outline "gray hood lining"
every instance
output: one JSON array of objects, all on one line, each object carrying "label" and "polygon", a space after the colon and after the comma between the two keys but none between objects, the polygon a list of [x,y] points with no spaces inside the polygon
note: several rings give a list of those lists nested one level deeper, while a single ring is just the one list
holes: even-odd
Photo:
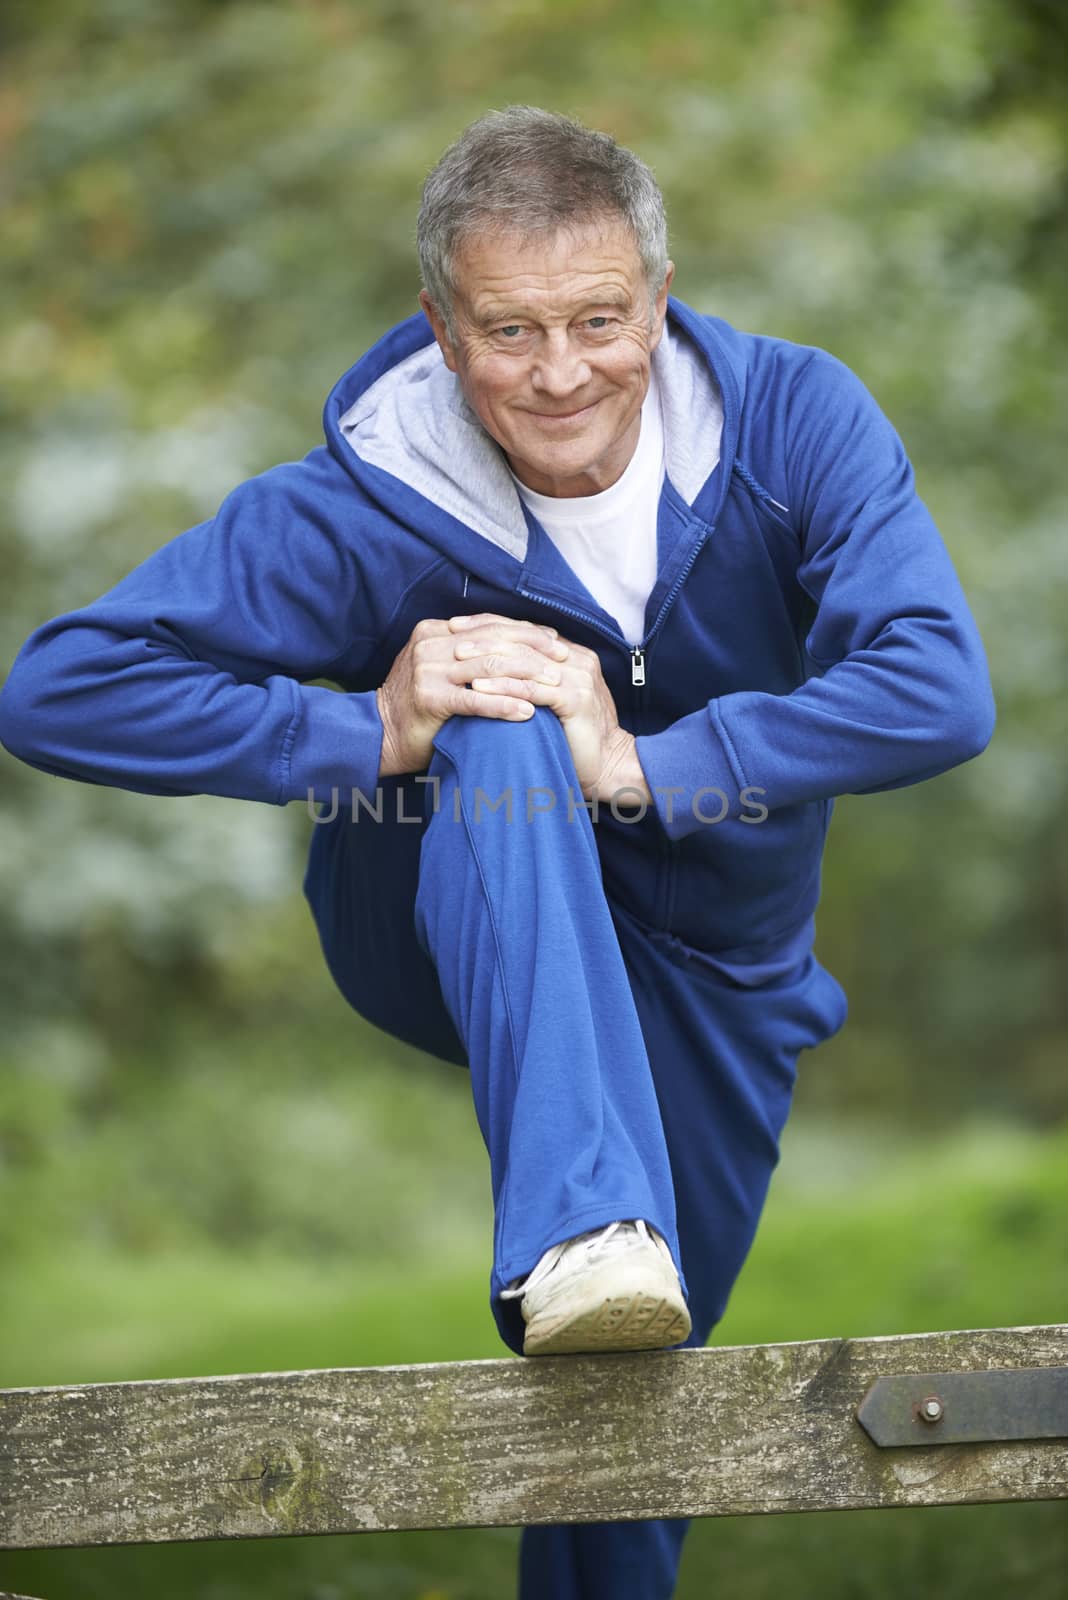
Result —
[{"label": "gray hood lining", "polygon": [[[340,432],[359,459],[390,474],[518,560],[525,560],[528,531],[520,499],[500,448],[483,428],[463,397],[458,378],[448,369],[434,340],[383,374],[339,419]],[[667,475],[686,503],[691,505],[719,461],[723,423],[722,395],[706,359],[689,338],[665,323],[662,338],[652,357],[663,409]]]}]

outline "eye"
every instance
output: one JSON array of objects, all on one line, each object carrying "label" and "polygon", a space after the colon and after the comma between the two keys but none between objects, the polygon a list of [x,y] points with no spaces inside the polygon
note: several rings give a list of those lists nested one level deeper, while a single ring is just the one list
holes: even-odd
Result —
[{"label": "eye", "polygon": [[595,329],[599,329],[608,326],[609,318],[605,316],[596,316],[588,319],[588,326]]},{"label": "eye", "polygon": [[520,334],[523,330],[521,325],[513,324],[501,328],[497,331],[505,338],[514,338]]}]

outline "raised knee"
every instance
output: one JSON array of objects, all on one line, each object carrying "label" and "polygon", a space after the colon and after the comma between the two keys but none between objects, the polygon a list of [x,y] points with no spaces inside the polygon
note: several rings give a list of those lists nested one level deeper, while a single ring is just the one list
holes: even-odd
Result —
[{"label": "raised knee", "polygon": [[536,706],[532,716],[522,721],[478,716],[455,715],[447,719],[433,739],[435,747],[447,754],[474,749],[489,749],[501,757],[514,752],[528,752],[536,744],[546,744],[558,750],[567,750],[566,736],[557,715],[549,707]]},{"label": "raised knee", "polygon": [[434,739],[436,754],[430,773],[440,772],[441,758],[468,782],[510,786],[550,785],[554,791],[578,784],[563,727],[555,713],[546,707],[536,707],[532,716],[521,723],[482,717],[452,716],[442,725]]},{"label": "raised knee", "polygon": [[435,744],[443,738],[450,739],[455,736],[474,738],[514,738],[531,729],[546,732],[555,729],[562,733],[562,727],[557,716],[549,707],[535,705],[532,716],[521,720],[516,720],[484,716],[456,714],[450,717],[443,723],[434,739]]}]

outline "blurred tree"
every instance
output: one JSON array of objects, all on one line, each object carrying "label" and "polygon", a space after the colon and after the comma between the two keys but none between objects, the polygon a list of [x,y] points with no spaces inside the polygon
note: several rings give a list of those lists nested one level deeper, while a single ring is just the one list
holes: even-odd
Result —
[{"label": "blurred tree", "polygon": [[[975,1102],[1038,1117],[1063,1114],[1068,853],[1059,824],[1065,801],[1065,397],[1063,266],[1068,201],[1063,8],[1041,1],[703,0],[628,8],[534,0],[512,6],[185,0],[42,0],[4,9],[0,105],[4,230],[0,475],[6,490],[0,557],[8,581],[0,653],[8,661],[37,621],[93,598],[167,537],[208,515],[237,480],[314,445],[325,390],[387,325],[413,310],[418,283],[412,231],[421,179],[448,139],[488,105],[524,99],[570,111],[632,143],[653,165],[667,191],[680,296],[741,325],[828,347],[860,371],[900,429],[973,601],[992,658],[1001,725],[983,760],[919,789],[839,803],[828,860],[820,951],[851,992],[853,1019],[810,1083],[810,1104],[935,1108],[944,1118]],[[163,801],[55,780],[1,763],[0,927],[11,953],[0,982],[7,1013],[31,1040],[35,1017],[62,1017],[96,1046],[166,1048],[175,1014],[191,1005],[214,1027],[253,1024],[279,971],[234,962],[246,928],[269,911],[292,948],[285,971],[296,1007],[319,953],[296,893],[308,818],[201,797]]]}]

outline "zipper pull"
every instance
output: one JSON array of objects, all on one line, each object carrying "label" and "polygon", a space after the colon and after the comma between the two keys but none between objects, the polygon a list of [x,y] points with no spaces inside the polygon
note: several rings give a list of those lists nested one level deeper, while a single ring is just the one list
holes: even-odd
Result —
[{"label": "zipper pull", "polygon": [[638,646],[634,646],[631,651],[632,669],[632,685],[637,686],[644,686],[646,680],[645,675],[645,650]]}]

